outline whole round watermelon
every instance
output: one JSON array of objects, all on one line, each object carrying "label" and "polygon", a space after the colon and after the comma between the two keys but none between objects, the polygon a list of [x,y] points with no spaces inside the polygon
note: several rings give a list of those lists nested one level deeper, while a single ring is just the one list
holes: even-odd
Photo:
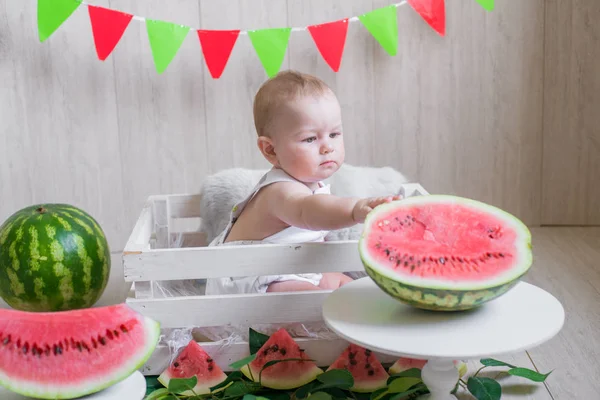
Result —
[{"label": "whole round watermelon", "polygon": [[110,250],[104,233],[94,218],[81,209],[65,204],[42,204],[25,208],[10,216],[0,227],[0,296],[14,309],[29,311],[59,311],[91,307],[101,296],[107,284],[110,271]]}]

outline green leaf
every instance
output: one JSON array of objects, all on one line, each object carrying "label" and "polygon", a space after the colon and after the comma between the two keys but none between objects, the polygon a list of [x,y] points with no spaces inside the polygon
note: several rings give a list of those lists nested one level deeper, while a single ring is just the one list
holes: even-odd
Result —
[{"label": "green leaf", "polygon": [[393,4],[389,6],[377,9],[362,15],[358,17],[362,23],[389,55],[393,56],[397,54],[398,40],[397,9]]},{"label": "green leaf", "polygon": [[500,400],[502,391],[500,384],[496,381],[490,378],[470,377],[467,382],[467,387],[470,393],[475,396],[477,400]]},{"label": "green leaf", "polygon": [[536,382],[544,382],[548,376],[553,372],[551,371],[546,374],[542,374],[527,368],[513,368],[507,371],[510,375],[523,377]]},{"label": "green leaf", "polygon": [[256,358],[256,354],[251,354],[251,355],[233,363],[228,366],[233,369],[238,369],[252,362]]},{"label": "green leaf", "polygon": [[388,393],[401,393],[405,392],[418,383],[422,382],[420,378],[408,377],[402,377],[400,378],[394,379],[388,387]]},{"label": "green leaf", "polygon": [[494,0],[476,0],[484,9],[488,11],[492,11],[494,8]]},{"label": "green leaf", "polygon": [[234,381],[238,381],[243,379],[243,374],[239,371],[232,371],[227,377],[224,381],[217,385],[210,388],[210,391],[213,392],[221,388],[226,386],[230,383]]},{"label": "green leaf", "polygon": [[169,390],[166,388],[161,388],[154,391],[144,398],[144,400],[155,400],[159,398],[168,394],[169,394]]},{"label": "green leaf", "polygon": [[329,394],[336,400],[345,400],[349,397],[348,396],[343,390],[339,388],[332,387],[330,388],[322,388],[321,390]]},{"label": "green leaf", "polygon": [[40,42],[42,42],[49,38],[71,15],[80,5],[80,1],[74,0],[38,0],[37,5],[37,14],[38,34]]},{"label": "green leaf", "polygon": [[193,376],[190,378],[173,378],[169,381],[168,388],[169,392],[179,394],[188,390],[193,390],[197,383],[197,376]]},{"label": "green leaf", "polygon": [[266,342],[269,338],[269,336],[256,331],[254,329],[250,328],[249,329],[249,343],[250,353],[253,354],[257,352]]},{"label": "green leaf", "polygon": [[265,29],[248,31],[249,38],[268,76],[271,77],[278,73],[283,61],[288,44],[291,28],[269,28]]},{"label": "green leaf", "polygon": [[394,380],[398,378],[406,377],[417,378],[421,379],[421,370],[418,368],[411,368],[396,374],[391,375],[388,379],[387,382],[388,386]]},{"label": "green leaf", "polygon": [[381,388],[371,393],[370,400],[376,400],[381,398],[387,394],[388,394],[388,392],[387,388]]},{"label": "green leaf", "polygon": [[266,398],[270,400],[290,400],[290,396],[288,393],[281,391],[271,391],[267,393],[260,393]]},{"label": "green leaf", "polygon": [[389,400],[404,400],[407,396],[418,393],[422,392],[423,393],[428,393],[427,389],[423,386],[421,387],[417,387],[406,391],[401,393],[394,394],[394,396],[390,397]]},{"label": "green leaf", "polygon": [[489,358],[485,359],[481,359],[480,362],[480,363],[486,366],[506,366],[512,368],[516,368],[515,366],[502,361],[497,360]]},{"label": "green leaf", "polygon": [[311,391],[315,389],[318,386],[320,386],[318,382],[316,381],[312,381],[302,386],[296,390],[295,395],[296,399],[303,399],[307,397]]},{"label": "green leaf", "polygon": [[226,388],[224,393],[226,397],[227,396],[237,397],[252,393],[254,390],[260,388],[255,386],[254,387],[250,385],[243,381],[236,381],[231,385]]},{"label": "green leaf", "polygon": [[332,396],[325,392],[320,391],[318,392],[313,393],[307,398],[310,400],[332,400]]},{"label": "green leaf", "polygon": [[256,396],[251,394],[247,394],[241,399],[244,400],[270,400],[270,398],[263,397],[261,396]]},{"label": "green leaf", "polygon": [[354,379],[351,373],[344,369],[336,369],[327,371],[317,376],[317,380],[325,384],[329,387],[335,387],[348,390],[354,385]]},{"label": "green leaf", "polygon": [[163,72],[174,58],[179,49],[190,30],[188,26],[173,24],[173,23],[156,20],[146,19],[146,27],[155,67],[159,74]]}]

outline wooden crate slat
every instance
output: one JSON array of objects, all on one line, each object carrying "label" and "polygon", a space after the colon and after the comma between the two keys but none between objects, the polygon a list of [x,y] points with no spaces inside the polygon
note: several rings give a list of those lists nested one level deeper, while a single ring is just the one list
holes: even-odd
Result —
[{"label": "wooden crate slat", "polygon": [[171,218],[186,218],[201,217],[200,212],[201,194],[177,194],[177,195],[168,195],[168,210]]},{"label": "wooden crate slat", "polygon": [[259,294],[250,294],[207,296],[192,296],[149,299],[127,299],[127,304],[138,312],[159,322],[162,328],[203,327],[249,324],[304,322],[322,321],[322,303],[331,291],[315,291]]},{"label": "wooden crate slat", "polygon": [[[295,340],[301,348],[305,349],[307,355],[319,365],[325,367],[331,365],[342,352],[348,346],[348,342],[342,339],[325,339],[295,338]],[[198,342],[202,347],[211,357],[220,368],[227,372],[233,371],[228,365],[234,362],[242,359],[250,354],[249,350],[249,346],[247,342],[234,343],[227,345],[217,342]],[[141,370],[144,375],[159,375],[166,369],[174,358],[176,354],[172,354],[168,346],[164,345],[159,345]],[[377,357],[380,362],[391,364],[397,360],[397,357],[383,354],[377,352],[373,352]]]},{"label": "wooden crate slat", "polygon": [[287,273],[336,272],[363,271],[364,267],[359,256],[357,241],[339,241],[320,243],[306,243],[289,245],[275,244],[263,244],[239,246],[221,246],[173,249],[159,249],[143,252],[142,254],[124,255],[124,276],[126,281],[170,280],[193,279],[239,276],[255,276]]}]

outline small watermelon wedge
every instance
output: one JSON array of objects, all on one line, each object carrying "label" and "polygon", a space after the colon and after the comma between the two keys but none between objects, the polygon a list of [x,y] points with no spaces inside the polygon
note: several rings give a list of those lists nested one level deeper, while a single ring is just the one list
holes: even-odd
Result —
[{"label": "small watermelon wedge", "polygon": [[140,368],[152,354],[159,339],[160,329],[159,323],[138,313],[125,304],[111,306],[55,312],[32,312],[7,309],[0,310],[0,384],[13,392],[31,397],[43,399],[72,399],[97,392],[123,380]]},{"label": "small watermelon wedge", "polygon": [[362,347],[355,344],[351,343],[344,351],[329,367],[327,371],[338,369],[345,369],[349,371],[354,379],[354,385],[350,390],[356,392],[370,393],[381,388],[386,387],[389,375],[371,350]]},{"label": "small watermelon wedge", "polygon": [[[389,373],[393,375],[398,374],[404,371],[409,369],[416,368],[422,370],[424,366],[427,362],[427,360],[416,359],[403,357],[400,357],[389,369]],[[454,363],[457,367],[459,371],[459,377],[462,378],[467,371],[467,365],[461,361],[455,360]]]},{"label": "small watermelon wedge", "polygon": [[196,375],[197,383],[193,390],[193,392],[189,390],[180,394],[187,396],[209,394],[211,388],[221,383],[227,379],[227,375],[222,370],[198,343],[192,339],[180,353],[166,370],[162,372],[157,380],[167,388],[172,378],[190,378]]},{"label": "small watermelon wedge", "polygon": [[[295,389],[312,381],[323,372],[304,352],[283,327],[273,333],[269,338],[257,352],[256,357],[252,362],[243,366],[240,370],[247,378],[255,382],[260,382],[262,386],[269,388],[282,390]],[[289,359],[297,359],[293,361],[283,361],[263,368],[268,362],[276,360],[287,360]]]}]

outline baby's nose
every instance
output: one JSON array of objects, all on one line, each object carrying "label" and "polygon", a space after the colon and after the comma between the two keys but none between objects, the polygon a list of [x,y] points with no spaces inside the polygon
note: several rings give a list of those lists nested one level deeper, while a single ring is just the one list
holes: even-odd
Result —
[{"label": "baby's nose", "polygon": [[321,154],[327,154],[333,151],[333,147],[328,144],[325,144],[321,146]]}]

